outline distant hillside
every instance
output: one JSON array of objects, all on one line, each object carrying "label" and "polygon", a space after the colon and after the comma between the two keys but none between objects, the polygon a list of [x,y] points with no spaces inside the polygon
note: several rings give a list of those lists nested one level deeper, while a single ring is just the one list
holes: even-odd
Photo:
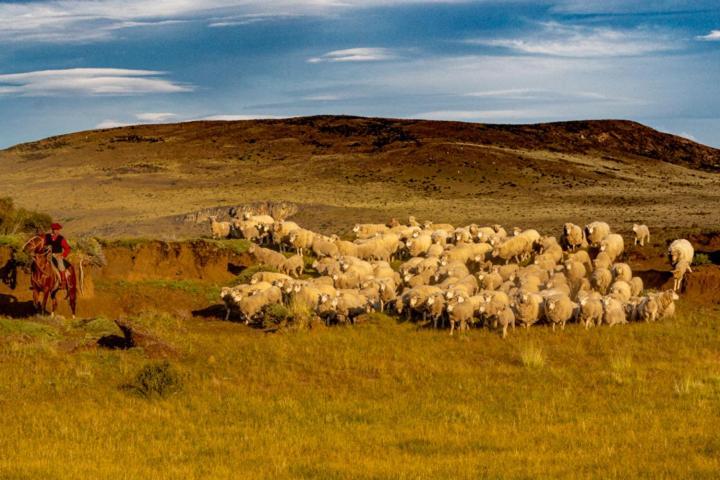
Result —
[{"label": "distant hillside", "polygon": [[275,198],[300,204],[299,218],[323,228],[414,213],[454,221],[494,219],[527,224],[549,223],[567,215],[576,217],[607,216],[626,223],[633,219],[663,219],[663,204],[684,211],[677,222],[700,225],[716,220],[720,151],[628,121],[613,120],[564,122],[532,125],[491,125],[470,123],[327,116],[271,120],[142,125],[75,133],[19,145],[0,152],[0,190],[14,196],[20,205],[51,211],[76,231],[98,231],[114,235],[145,233],[157,228],[168,234],[181,234],[185,226],[172,226],[171,218],[206,208]]}]

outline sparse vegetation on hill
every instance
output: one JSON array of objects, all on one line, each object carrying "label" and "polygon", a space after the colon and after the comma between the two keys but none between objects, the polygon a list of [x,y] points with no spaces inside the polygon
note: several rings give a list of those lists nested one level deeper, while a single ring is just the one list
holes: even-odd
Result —
[{"label": "sparse vegetation on hill", "polygon": [[30,232],[34,232],[39,229],[44,231],[49,228],[52,221],[51,217],[47,214],[16,207],[13,199],[9,197],[2,197],[0,200],[0,235],[16,235]]},{"label": "sparse vegetation on hill", "polygon": [[66,205],[72,205],[72,218],[65,223],[68,232],[107,237],[191,238],[205,231],[204,225],[186,222],[207,217],[202,213],[244,204],[298,205],[292,220],[322,232],[349,230],[348,218],[371,223],[414,214],[427,218],[444,218],[453,223],[496,222],[542,228],[571,218],[579,224],[596,217],[627,228],[641,219],[653,227],[706,228],[720,224],[720,211],[708,207],[720,201],[717,172],[720,164],[720,151],[628,121],[592,121],[529,125],[493,125],[447,122],[323,116],[292,119],[147,125],[78,133],[17,146],[0,152],[0,190],[27,205],[40,205],[52,215],[67,216]]}]

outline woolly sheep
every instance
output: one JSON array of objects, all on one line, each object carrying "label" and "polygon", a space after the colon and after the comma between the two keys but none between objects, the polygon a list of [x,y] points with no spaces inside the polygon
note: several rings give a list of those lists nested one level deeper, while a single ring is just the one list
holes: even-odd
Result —
[{"label": "woolly sheep", "polygon": [[378,233],[383,233],[388,231],[389,229],[386,225],[382,224],[356,224],[352,230],[355,234],[357,238],[369,238],[373,236]]},{"label": "woolly sheep", "polygon": [[480,284],[483,289],[490,290],[495,290],[503,283],[503,279],[498,272],[494,271],[489,273],[483,272],[478,273],[478,279]]},{"label": "woolly sheep", "polygon": [[462,331],[467,329],[469,325],[473,322],[475,311],[471,302],[466,302],[464,297],[458,297],[455,302],[448,304],[446,308],[450,325],[450,335],[453,335],[456,325],[459,325],[459,330]]},{"label": "woolly sheep", "polygon": [[610,234],[600,241],[600,252],[604,252],[609,256],[612,261],[614,261],[623,253],[624,249],[624,241],[622,236],[618,234]]},{"label": "woolly sheep", "polygon": [[593,269],[593,264],[587,251],[583,250],[579,250],[569,254],[568,253],[567,260],[570,260],[582,263],[585,267],[588,272],[592,272],[594,268]]},{"label": "woolly sheep", "polygon": [[684,277],[687,272],[692,273],[692,270],[689,263],[684,260],[680,260],[675,266],[672,272],[674,281],[673,286],[673,291],[677,291],[679,290],[684,279]]},{"label": "woolly sheep", "polygon": [[629,284],[631,288],[631,296],[639,296],[642,292],[644,288],[643,280],[639,277],[635,276],[630,279]]},{"label": "woolly sheep", "polygon": [[691,243],[685,239],[678,239],[671,243],[668,249],[668,256],[673,269],[680,261],[684,261],[692,265],[694,254],[694,249]]},{"label": "woolly sheep", "polygon": [[265,290],[258,292],[254,295],[241,298],[238,302],[238,308],[243,317],[246,324],[248,324],[253,321],[256,316],[267,306],[273,304],[278,304],[282,302],[282,293],[279,287],[273,286]]},{"label": "woolly sheep", "polygon": [[616,263],[613,265],[612,272],[615,280],[621,280],[626,282],[630,282],[632,275],[632,270],[627,263]]},{"label": "woolly sheep", "polygon": [[311,249],[315,237],[314,233],[308,230],[302,228],[292,232],[289,237],[289,241],[292,246],[296,249],[296,253],[303,256],[303,252]]},{"label": "woolly sheep", "polygon": [[602,300],[593,296],[589,296],[580,300],[580,313],[579,318],[580,322],[584,324],[586,329],[594,325],[601,325],[604,313]]},{"label": "woolly sheep", "polygon": [[608,254],[604,252],[599,252],[593,260],[593,268],[604,268],[611,269],[613,263]]},{"label": "woolly sheep", "polygon": [[515,300],[514,304],[516,320],[520,321],[522,326],[527,328],[539,321],[542,312],[543,298],[535,293],[523,292]]},{"label": "woolly sheep", "polygon": [[611,327],[615,325],[627,323],[626,314],[623,304],[620,300],[609,296],[605,296],[602,301],[604,310],[603,315],[603,322]]},{"label": "woolly sheep", "polygon": [[608,235],[610,234],[610,228],[608,224],[604,222],[599,221],[595,221],[585,226],[584,230],[586,239],[589,244],[594,246],[599,245],[602,240]]},{"label": "woolly sheep", "polygon": [[230,222],[217,222],[217,216],[208,216],[210,222],[212,238],[214,239],[223,238],[227,238],[230,236],[230,232],[231,226]]},{"label": "woolly sheep", "polygon": [[433,243],[431,235],[424,232],[415,237],[410,239],[405,243],[409,252],[412,257],[416,257],[422,255],[426,253]]},{"label": "woolly sheep", "polygon": [[305,264],[303,256],[297,255],[287,258],[280,266],[279,270],[284,273],[291,276],[297,278],[303,274]]},{"label": "woolly sheep", "polygon": [[604,267],[600,267],[595,269],[590,276],[591,284],[595,290],[604,295],[607,293],[608,289],[613,282],[613,278],[612,274],[610,270]]},{"label": "woolly sheep", "polygon": [[556,325],[560,325],[561,329],[564,329],[565,324],[573,317],[576,305],[570,300],[569,296],[562,294],[556,294],[546,298],[544,306],[544,315],[551,324],[554,331]]},{"label": "woolly sheep", "polygon": [[563,233],[561,237],[561,242],[568,250],[573,251],[585,245],[586,243],[584,231],[581,227],[572,223],[565,223],[563,229]]},{"label": "woolly sheep", "polygon": [[638,243],[642,246],[644,246],[645,242],[650,240],[650,234],[648,226],[643,224],[634,224],[632,229],[635,234],[634,244],[637,245]]},{"label": "woolly sheep", "polygon": [[506,261],[506,265],[510,260],[514,258],[518,263],[530,253],[532,245],[526,237],[520,236],[507,238],[507,240],[495,247],[492,253],[492,257],[498,257]]},{"label": "woolly sheep", "polygon": [[658,304],[658,319],[662,320],[670,318],[674,316],[675,310],[675,306],[674,301],[679,299],[677,293],[672,290],[667,290],[655,295],[656,300]]},{"label": "woolly sheep", "polygon": [[259,263],[270,266],[279,270],[286,260],[285,256],[276,251],[264,248],[254,244],[248,248],[248,253],[253,256],[257,263]]},{"label": "woolly sheep", "polygon": [[624,302],[628,301],[632,295],[632,289],[629,283],[621,280],[616,280],[610,287],[610,296]]},{"label": "woolly sheep", "polygon": [[332,257],[334,258],[339,257],[339,250],[335,243],[326,238],[319,235],[315,235],[311,248],[313,252],[318,258],[327,257]]}]

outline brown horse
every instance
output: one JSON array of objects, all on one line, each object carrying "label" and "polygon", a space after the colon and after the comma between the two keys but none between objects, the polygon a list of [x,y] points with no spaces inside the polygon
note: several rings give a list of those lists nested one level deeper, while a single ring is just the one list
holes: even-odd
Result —
[{"label": "brown horse", "polygon": [[[61,290],[67,291],[67,297],[74,319],[76,312],[77,296],[78,288],[76,272],[73,265],[68,265],[66,269],[66,286],[62,285],[60,274],[57,268],[53,265],[51,248],[45,245],[45,237],[35,236],[26,243],[24,249],[33,259],[31,270],[31,289],[33,293],[33,303],[37,313],[47,314],[47,300],[50,298],[52,309],[50,313],[53,317],[57,306],[57,293]],[[42,294],[42,303],[40,299]]]}]

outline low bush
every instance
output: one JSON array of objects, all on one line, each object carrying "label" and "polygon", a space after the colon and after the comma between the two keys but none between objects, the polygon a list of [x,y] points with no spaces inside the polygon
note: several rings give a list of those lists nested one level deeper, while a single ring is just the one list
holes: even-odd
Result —
[{"label": "low bush", "polygon": [[172,365],[167,360],[159,363],[151,363],[144,365],[135,377],[132,383],[124,386],[126,389],[146,398],[161,397],[165,397],[178,392],[182,390],[183,384],[181,377]]}]

